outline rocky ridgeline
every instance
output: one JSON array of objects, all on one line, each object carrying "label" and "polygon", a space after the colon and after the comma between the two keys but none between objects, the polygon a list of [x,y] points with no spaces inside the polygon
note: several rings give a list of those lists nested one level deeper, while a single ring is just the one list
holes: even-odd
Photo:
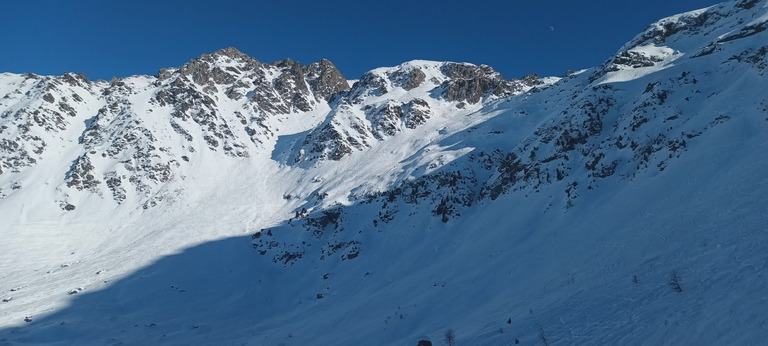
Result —
[{"label": "rocky ridgeline", "polygon": [[[119,201],[125,198],[123,180],[133,184],[137,192],[149,195],[153,187],[174,179],[177,166],[189,165],[201,143],[208,149],[234,158],[248,157],[253,150],[265,150],[264,143],[274,136],[274,130],[269,123],[269,118],[278,115],[299,114],[310,111],[326,101],[334,94],[349,88],[347,82],[331,62],[324,60],[305,66],[290,60],[279,61],[271,64],[261,63],[231,47],[193,60],[177,69],[162,69],[152,84],[153,90],[148,110],[170,108],[164,133],[181,139],[181,147],[161,146],[150,127],[135,121],[143,117],[130,116],[130,109],[106,108],[104,114],[114,113],[102,119],[107,124],[115,124],[114,117],[126,120],[121,132],[110,132],[111,136],[98,141],[109,145],[108,155],[124,163],[122,169],[106,172],[105,177],[115,199]],[[112,104],[119,105],[131,104],[127,97]],[[117,95],[130,95],[130,90],[118,90]],[[100,127],[95,126],[101,118],[97,118],[91,129],[99,132]]]},{"label": "rocky ridgeline", "polygon": [[442,94],[443,98],[448,101],[456,101],[460,102],[456,107],[462,107],[462,102],[473,104],[480,102],[482,99],[491,95],[498,97],[505,97],[520,93],[528,88],[533,87],[542,83],[538,77],[534,74],[525,76],[522,80],[506,80],[502,75],[486,65],[476,66],[468,64],[448,63],[441,67],[441,71],[448,79],[441,84]]},{"label": "rocky ridgeline", "polygon": [[[61,173],[64,205],[72,205],[68,198],[82,192],[96,194],[121,203],[132,196],[145,201],[163,198],[155,193],[170,181],[184,180],[202,149],[235,159],[249,157],[256,151],[268,150],[275,139],[276,126],[287,117],[298,118],[322,105],[332,108],[325,120],[308,134],[290,156],[293,162],[313,164],[323,160],[338,160],[356,150],[363,150],[406,129],[415,129],[437,116],[444,116],[444,104],[451,104],[450,116],[461,112],[468,106],[520,93],[542,83],[535,74],[520,80],[507,80],[488,66],[455,63],[413,62],[393,68],[378,69],[367,73],[352,87],[330,61],[324,59],[306,66],[288,59],[271,63],[263,63],[231,47],[192,60],[180,67],[161,69],[156,76],[138,76],[93,82],[80,75],[68,74],[52,77],[5,75],[3,83],[14,84],[0,106],[0,165],[5,173],[20,173],[44,159],[52,137],[56,137],[56,150],[49,155],[68,155],[72,163],[67,171]],[[0,188],[8,190],[13,178],[9,177]]]},{"label": "rocky ridgeline", "polygon": [[[519,94],[545,83],[533,73],[520,80],[508,80],[487,65],[478,66],[465,63],[450,63],[422,61],[414,61],[392,68],[376,69],[365,74],[346,92],[339,94],[332,104],[332,110],[325,122],[306,136],[301,152],[294,157],[294,163],[322,160],[339,160],[350,153],[368,148],[375,142],[385,140],[406,129],[413,129],[425,123],[432,117],[462,113],[467,106]],[[449,112],[441,110],[446,103],[451,105]]]},{"label": "rocky ridgeline", "polygon": [[[137,76],[106,81],[91,82],[82,75],[66,74],[55,77],[43,77],[35,75],[3,75],[3,83],[14,84],[0,102],[0,166],[5,174],[18,173],[42,161],[53,137],[60,146],[79,146],[80,155],[73,156],[71,168],[61,174],[70,192],[81,191],[113,197],[119,204],[133,193],[144,200],[167,182],[184,176],[184,165],[190,165],[200,147],[234,158],[248,157],[253,150],[264,150],[264,143],[274,136],[269,120],[272,116],[305,113],[325,104],[334,94],[349,89],[347,81],[329,60],[324,60],[305,66],[288,59],[270,64],[262,63],[230,47],[195,59],[178,68],[160,70],[156,76]],[[3,185],[11,185],[13,177],[7,177]]]},{"label": "rocky ridgeline", "polygon": [[[172,106],[173,129],[190,143],[194,139],[190,133],[203,128],[203,138],[212,151],[220,148],[230,156],[248,156],[247,145],[238,140],[240,136],[234,135],[235,130],[258,146],[274,134],[266,122],[270,116],[307,112],[316,108],[319,103],[325,103],[333,94],[349,89],[348,83],[331,62],[325,59],[305,67],[288,59],[270,64],[261,63],[231,47],[193,60],[178,69],[165,69],[160,71],[161,88],[150,103],[161,107]],[[221,105],[237,103],[236,110],[231,114],[222,114],[228,111]]]},{"label": "rocky ridgeline", "polygon": [[[184,179],[200,148],[236,159],[250,156],[254,151],[267,150],[275,136],[276,117],[300,117],[322,105],[330,105],[331,111],[323,122],[309,133],[291,158],[312,164],[325,159],[338,160],[355,150],[363,150],[376,141],[383,141],[406,129],[415,129],[436,116],[444,116],[438,109],[447,101],[456,113],[469,106],[519,93],[541,83],[537,76],[531,75],[522,80],[507,80],[488,66],[452,63],[415,62],[368,72],[352,87],[329,60],[321,60],[306,66],[288,59],[271,63],[263,63],[231,47],[192,60],[178,68],[161,69],[156,76],[138,76],[93,82],[81,75],[69,74],[53,77],[7,75],[4,82],[14,84],[11,92],[3,96],[0,130],[0,167],[7,173],[19,173],[42,160],[53,136],[57,147],[67,148],[76,147],[70,168],[63,173],[63,199],[66,206],[70,195],[79,192],[110,196],[120,204],[132,195],[142,200],[163,198],[155,193],[168,182]],[[0,189],[14,183],[10,177]],[[57,148],[56,155],[64,153]]]}]

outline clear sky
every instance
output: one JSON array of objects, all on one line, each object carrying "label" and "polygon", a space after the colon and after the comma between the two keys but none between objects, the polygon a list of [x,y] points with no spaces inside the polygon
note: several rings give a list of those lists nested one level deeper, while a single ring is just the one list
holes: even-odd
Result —
[{"label": "clear sky", "polygon": [[264,1],[202,0],[0,0],[0,72],[51,74],[82,72],[92,79],[106,79],[137,74],[155,74],[159,68],[179,66],[201,54],[232,46],[264,62],[289,58],[307,64],[325,57],[334,62],[348,79],[356,79],[364,72],[377,67],[392,66],[414,59],[469,62],[490,65],[510,79],[534,72],[543,75],[562,75],[566,70],[591,67],[601,63],[649,24],[663,17],[716,4],[719,0],[525,0],[411,0],[407,1],[325,0]]}]

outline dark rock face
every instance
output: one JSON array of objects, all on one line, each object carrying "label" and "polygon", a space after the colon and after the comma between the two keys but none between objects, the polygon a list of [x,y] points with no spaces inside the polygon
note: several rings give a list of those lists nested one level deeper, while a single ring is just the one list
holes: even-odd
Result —
[{"label": "dark rock face", "polygon": [[721,38],[716,42],[722,43],[744,38],[757,34],[764,31],[768,28],[768,21],[766,21],[759,23],[745,26],[737,33]]},{"label": "dark rock face", "polygon": [[[317,131],[310,134],[304,141],[304,146],[309,148],[309,153],[315,157],[323,159],[328,159],[336,161],[351,153],[353,149],[361,150],[368,146],[368,143],[358,140],[359,137],[364,137],[371,131],[361,122],[355,122],[351,124],[355,133],[350,133],[342,132],[335,127],[333,122],[328,122]],[[296,157],[297,162],[304,157]]]},{"label": "dark rock face", "polygon": [[610,67],[608,71],[617,71],[620,69],[615,65],[622,65],[627,66],[632,68],[649,67],[654,66],[658,62],[664,60],[655,56],[646,56],[641,54],[637,52],[625,52],[620,53],[613,61],[614,66]]},{"label": "dark rock face", "polygon": [[522,83],[527,86],[532,87],[534,86],[543,84],[543,82],[537,74],[533,73],[531,74],[525,75],[522,79]]},{"label": "dark rock face", "polygon": [[286,106],[282,113],[287,114],[293,106],[300,111],[305,112],[311,110],[315,104],[310,95],[310,91],[305,79],[303,69],[300,64],[289,59],[274,63],[276,67],[281,68],[283,73],[274,81],[273,85],[279,96]]},{"label": "dark rock face", "polygon": [[764,75],[768,70],[768,46],[764,46],[757,49],[752,49],[745,51],[738,55],[732,56],[728,61],[735,61],[748,63],[762,75]]},{"label": "dark rock face", "polygon": [[382,76],[372,72],[366,72],[353,87],[350,96],[352,103],[360,103],[365,97],[372,96],[380,96],[385,94],[389,91],[387,86],[389,82]]},{"label": "dark rock face", "polygon": [[424,124],[430,117],[432,113],[428,103],[422,99],[417,98],[412,100],[407,104],[404,107],[406,110],[404,121],[405,126],[411,129],[415,128],[420,125]]},{"label": "dark rock face", "polygon": [[[298,100],[307,93],[296,92],[292,92],[290,87],[286,86],[286,80],[290,79],[294,76],[280,77],[282,81],[273,83],[268,77],[266,71],[260,69],[255,71],[252,86],[246,90],[250,89],[248,92],[252,94],[250,100],[258,110],[266,115],[285,114],[290,113],[294,101],[299,101],[302,105],[297,107],[305,107],[303,105],[309,102],[305,99]],[[284,100],[284,95],[290,98]]]},{"label": "dark rock face", "polygon": [[97,180],[93,173],[94,168],[88,155],[82,155],[75,160],[69,172],[66,173],[67,186],[75,188],[79,190],[87,190],[95,193],[99,193],[97,187],[101,182]]},{"label": "dark rock face", "polygon": [[761,0],[740,0],[735,6],[735,7],[743,9],[751,9],[758,4]]},{"label": "dark rock face", "polygon": [[389,102],[381,107],[370,112],[374,135],[377,139],[381,139],[387,136],[393,136],[398,132],[398,128],[404,113],[403,107],[395,102]]},{"label": "dark rock face", "polygon": [[122,186],[122,180],[120,176],[116,172],[112,171],[105,174],[104,178],[107,185],[113,195],[113,198],[116,202],[121,203],[126,199],[126,190]]},{"label": "dark rock face", "polygon": [[[307,66],[300,65],[298,62],[287,59],[268,64],[263,63],[233,48],[226,48],[211,54],[206,54],[189,62],[177,70],[181,78],[174,83],[183,87],[183,80],[187,80],[199,86],[203,86],[203,94],[212,95],[222,88],[228,97],[234,100],[240,100],[248,93],[252,93],[251,99],[261,111],[270,114],[287,114],[295,111],[304,112],[314,109],[319,100],[328,101],[333,94],[350,89],[347,81],[330,61],[324,59]],[[173,78],[175,72],[167,68],[158,71],[158,79],[163,80]],[[271,80],[267,71],[277,68],[279,74],[275,80]],[[220,61],[229,62],[230,66],[223,68],[215,65]]]},{"label": "dark rock face", "polygon": [[[347,239],[342,225],[344,220],[343,213],[339,207],[317,213],[302,214],[299,218],[291,221],[291,225],[299,226],[302,235],[306,236],[306,240],[296,243],[283,239],[280,234],[262,230],[252,236],[252,246],[261,255],[271,255],[272,262],[285,266],[290,266],[309,256],[308,246],[318,245],[319,253],[315,253],[321,261],[334,257],[342,261],[353,260],[361,254],[360,241],[355,239],[341,240],[341,238]],[[328,279],[326,274],[323,279]],[[318,299],[323,298],[319,294]]]},{"label": "dark rock face", "polygon": [[413,69],[409,74],[408,82],[404,87],[405,90],[410,90],[417,87],[423,83],[426,77],[425,73],[419,69]]},{"label": "dark rock face", "polygon": [[[37,161],[27,149],[23,147],[23,142],[21,141],[2,138],[0,141],[0,153],[2,153],[2,166],[8,168],[10,172],[19,172],[22,168],[31,166],[37,163]],[[44,148],[44,142],[40,138],[37,142],[43,145],[41,148]]]},{"label": "dark rock face", "polygon": [[[741,28],[738,32],[727,35],[728,36],[721,37],[702,48],[690,58],[696,58],[712,54],[718,51],[722,50],[722,44],[732,41],[749,37],[762,32],[768,29],[768,21],[764,21],[759,23],[747,25]],[[744,8],[747,9],[754,7],[754,5],[748,2],[736,4],[736,7],[741,4],[746,4]]]},{"label": "dark rock face", "polygon": [[454,63],[448,63],[443,66],[441,70],[450,79],[443,83],[443,98],[448,101],[465,101],[472,104],[477,103],[488,94],[492,94],[498,96],[502,96],[510,94],[516,89],[513,83],[503,78],[503,76],[488,66],[484,65],[478,66],[466,64]]},{"label": "dark rock face", "polygon": [[326,59],[323,59],[304,68],[304,72],[311,89],[315,95],[327,101],[328,101],[334,94],[351,89],[347,81],[338,70],[333,63]]},{"label": "dark rock face", "polygon": [[405,69],[407,70],[400,69],[391,74],[390,78],[395,86],[399,86],[406,90],[411,90],[419,86],[424,82],[426,78],[426,74],[422,70],[418,68]]},{"label": "dark rock face", "polygon": [[228,48],[221,49],[217,51],[212,54],[214,56],[224,56],[232,59],[246,61],[257,60],[241,52],[233,47],[226,47]]}]

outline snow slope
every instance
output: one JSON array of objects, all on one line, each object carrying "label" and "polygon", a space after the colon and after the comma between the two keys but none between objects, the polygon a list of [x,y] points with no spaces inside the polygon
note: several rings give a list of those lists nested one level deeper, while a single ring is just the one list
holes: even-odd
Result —
[{"label": "snow slope", "polygon": [[767,45],[768,1],[741,0],[671,17],[652,24],[601,66],[558,78],[505,79],[488,66],[422,61],[373,70],[350,85],[327,60],[306,66],[288,60],[266,65],[231,48],[203,56],[179,68],[161,70],[158,75],[94,82],[72,74],[55,77],[3,74],[0,81],[0,229],[0,344],[390,344],[413,344],[428,337],[438,345],[448,329],[454,330],[457,345],[536,344],[759,344],[768,337],[768,298],[764,268],[768,265],[768,144]]}]

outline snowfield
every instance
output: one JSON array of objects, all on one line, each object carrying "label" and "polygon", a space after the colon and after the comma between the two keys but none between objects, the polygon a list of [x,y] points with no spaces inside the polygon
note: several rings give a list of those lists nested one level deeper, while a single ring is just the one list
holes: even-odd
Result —
[{"label": "snowfield", "polygon": [[455,334],[455,345],[572,344],[763,344],[768,337],[768,81],[768,1],[739,0],[663,19],[647,28],[602,65],[560,77],[506,79],[488,66],[420,60],[370,71],[356,80],[346,80],[327,59],[304,67],[290,60],[266,64],[230,48],[196,58],[180,68],[162,69],[157,75],[93,82],[83,77],[0,74],[0,345],[49,344],[97,344],[416,345],[422,339],[441,345],[448,330]]}]

